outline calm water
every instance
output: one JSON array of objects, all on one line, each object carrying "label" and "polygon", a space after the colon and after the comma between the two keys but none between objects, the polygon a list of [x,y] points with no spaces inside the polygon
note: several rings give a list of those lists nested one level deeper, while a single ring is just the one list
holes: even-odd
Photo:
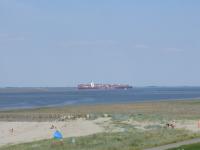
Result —
[{"label": "calm water", "polygon": [[113,103],[121,103],[134,102],[147,101],[170,100],[178,99],[199,98],[200,96],[200,87],[177,87],[175,88],[148,87],[144,88],[135,88],[127,90],[78,90],[74,88],[46,88],[42,90],[35,91],[23,90],[16,91],[7,89],[8,90],[0,90],[0,109],[21,108],[39,107],[50,106],[76,105],[85,104]]}]

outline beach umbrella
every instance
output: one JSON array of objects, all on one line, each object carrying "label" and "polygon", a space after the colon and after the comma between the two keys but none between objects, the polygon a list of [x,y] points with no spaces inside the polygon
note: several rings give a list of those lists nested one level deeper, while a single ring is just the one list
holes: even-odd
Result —
[{"label": "beach umbrella", "polygon": [[54,132],[53,137],[55,139],[62,139],[63,137],[61,133],[62,132],[59,132],[58,130]]}]

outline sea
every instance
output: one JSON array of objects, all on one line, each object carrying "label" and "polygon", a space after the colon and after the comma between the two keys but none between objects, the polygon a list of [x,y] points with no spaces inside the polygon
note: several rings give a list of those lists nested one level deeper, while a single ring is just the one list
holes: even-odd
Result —
[{"label": "sea", "polygon": [[167,101],[181,100],[185,100],[200,99],[200,87],[135,87],[131,89],[123,90],[124,89],[118,90],[120,89],[114,90],[79,90],[76,88],[66,88],[63,87],[59,88],[0,88],[0,110],[13,109],[35,108],[42,107],[58,107],[68,105],[85,105],[102,104],[125,103],[147,102],[150,101],[162,101],[169,100]]}]

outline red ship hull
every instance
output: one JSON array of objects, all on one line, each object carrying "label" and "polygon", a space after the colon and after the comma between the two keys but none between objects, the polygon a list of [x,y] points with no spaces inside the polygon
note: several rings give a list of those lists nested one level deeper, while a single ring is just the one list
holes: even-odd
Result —
[{"label": "red ship hull", "polygon": [[92,84],[80,84],[78,85],[78,89],[128,89],[132,88],[132,86],[123,84],[94,84],[90,83]]}]

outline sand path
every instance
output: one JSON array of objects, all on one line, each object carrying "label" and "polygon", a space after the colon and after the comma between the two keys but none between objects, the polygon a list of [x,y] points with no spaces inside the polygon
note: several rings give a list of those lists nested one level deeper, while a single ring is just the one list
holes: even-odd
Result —
[{"label": "sand path", "polygon": [[[96,122],[100,122],[97,120],[93,120],[95,121],[79,119],[78,120],[74,120],[65,122],[0,122],[0,146],[2,146],[8,144],[13,144],[29,142],[37,140],[48,139],[52,138],[53,132],[54,134],[55,129],[49,129],[52,125],[56,126],[62,133],[64,137],[71,137],[84,136],[96,133],[104,132],[104,128],[97,124]],[[10,129],[14,128],[13,133],[12,133]],[[103,121],[103,119],[99,121]]]},{"label": "sand path", "polygon": [[184,141],[171,144],[168,144],[166,145],[153,148],[145,149],[146,150],[167,150],[172,148],[176,148],[181,146],[186,145],[198,143],[200,142],[200,138],[195,138],[197,139],[193,139]]}]

